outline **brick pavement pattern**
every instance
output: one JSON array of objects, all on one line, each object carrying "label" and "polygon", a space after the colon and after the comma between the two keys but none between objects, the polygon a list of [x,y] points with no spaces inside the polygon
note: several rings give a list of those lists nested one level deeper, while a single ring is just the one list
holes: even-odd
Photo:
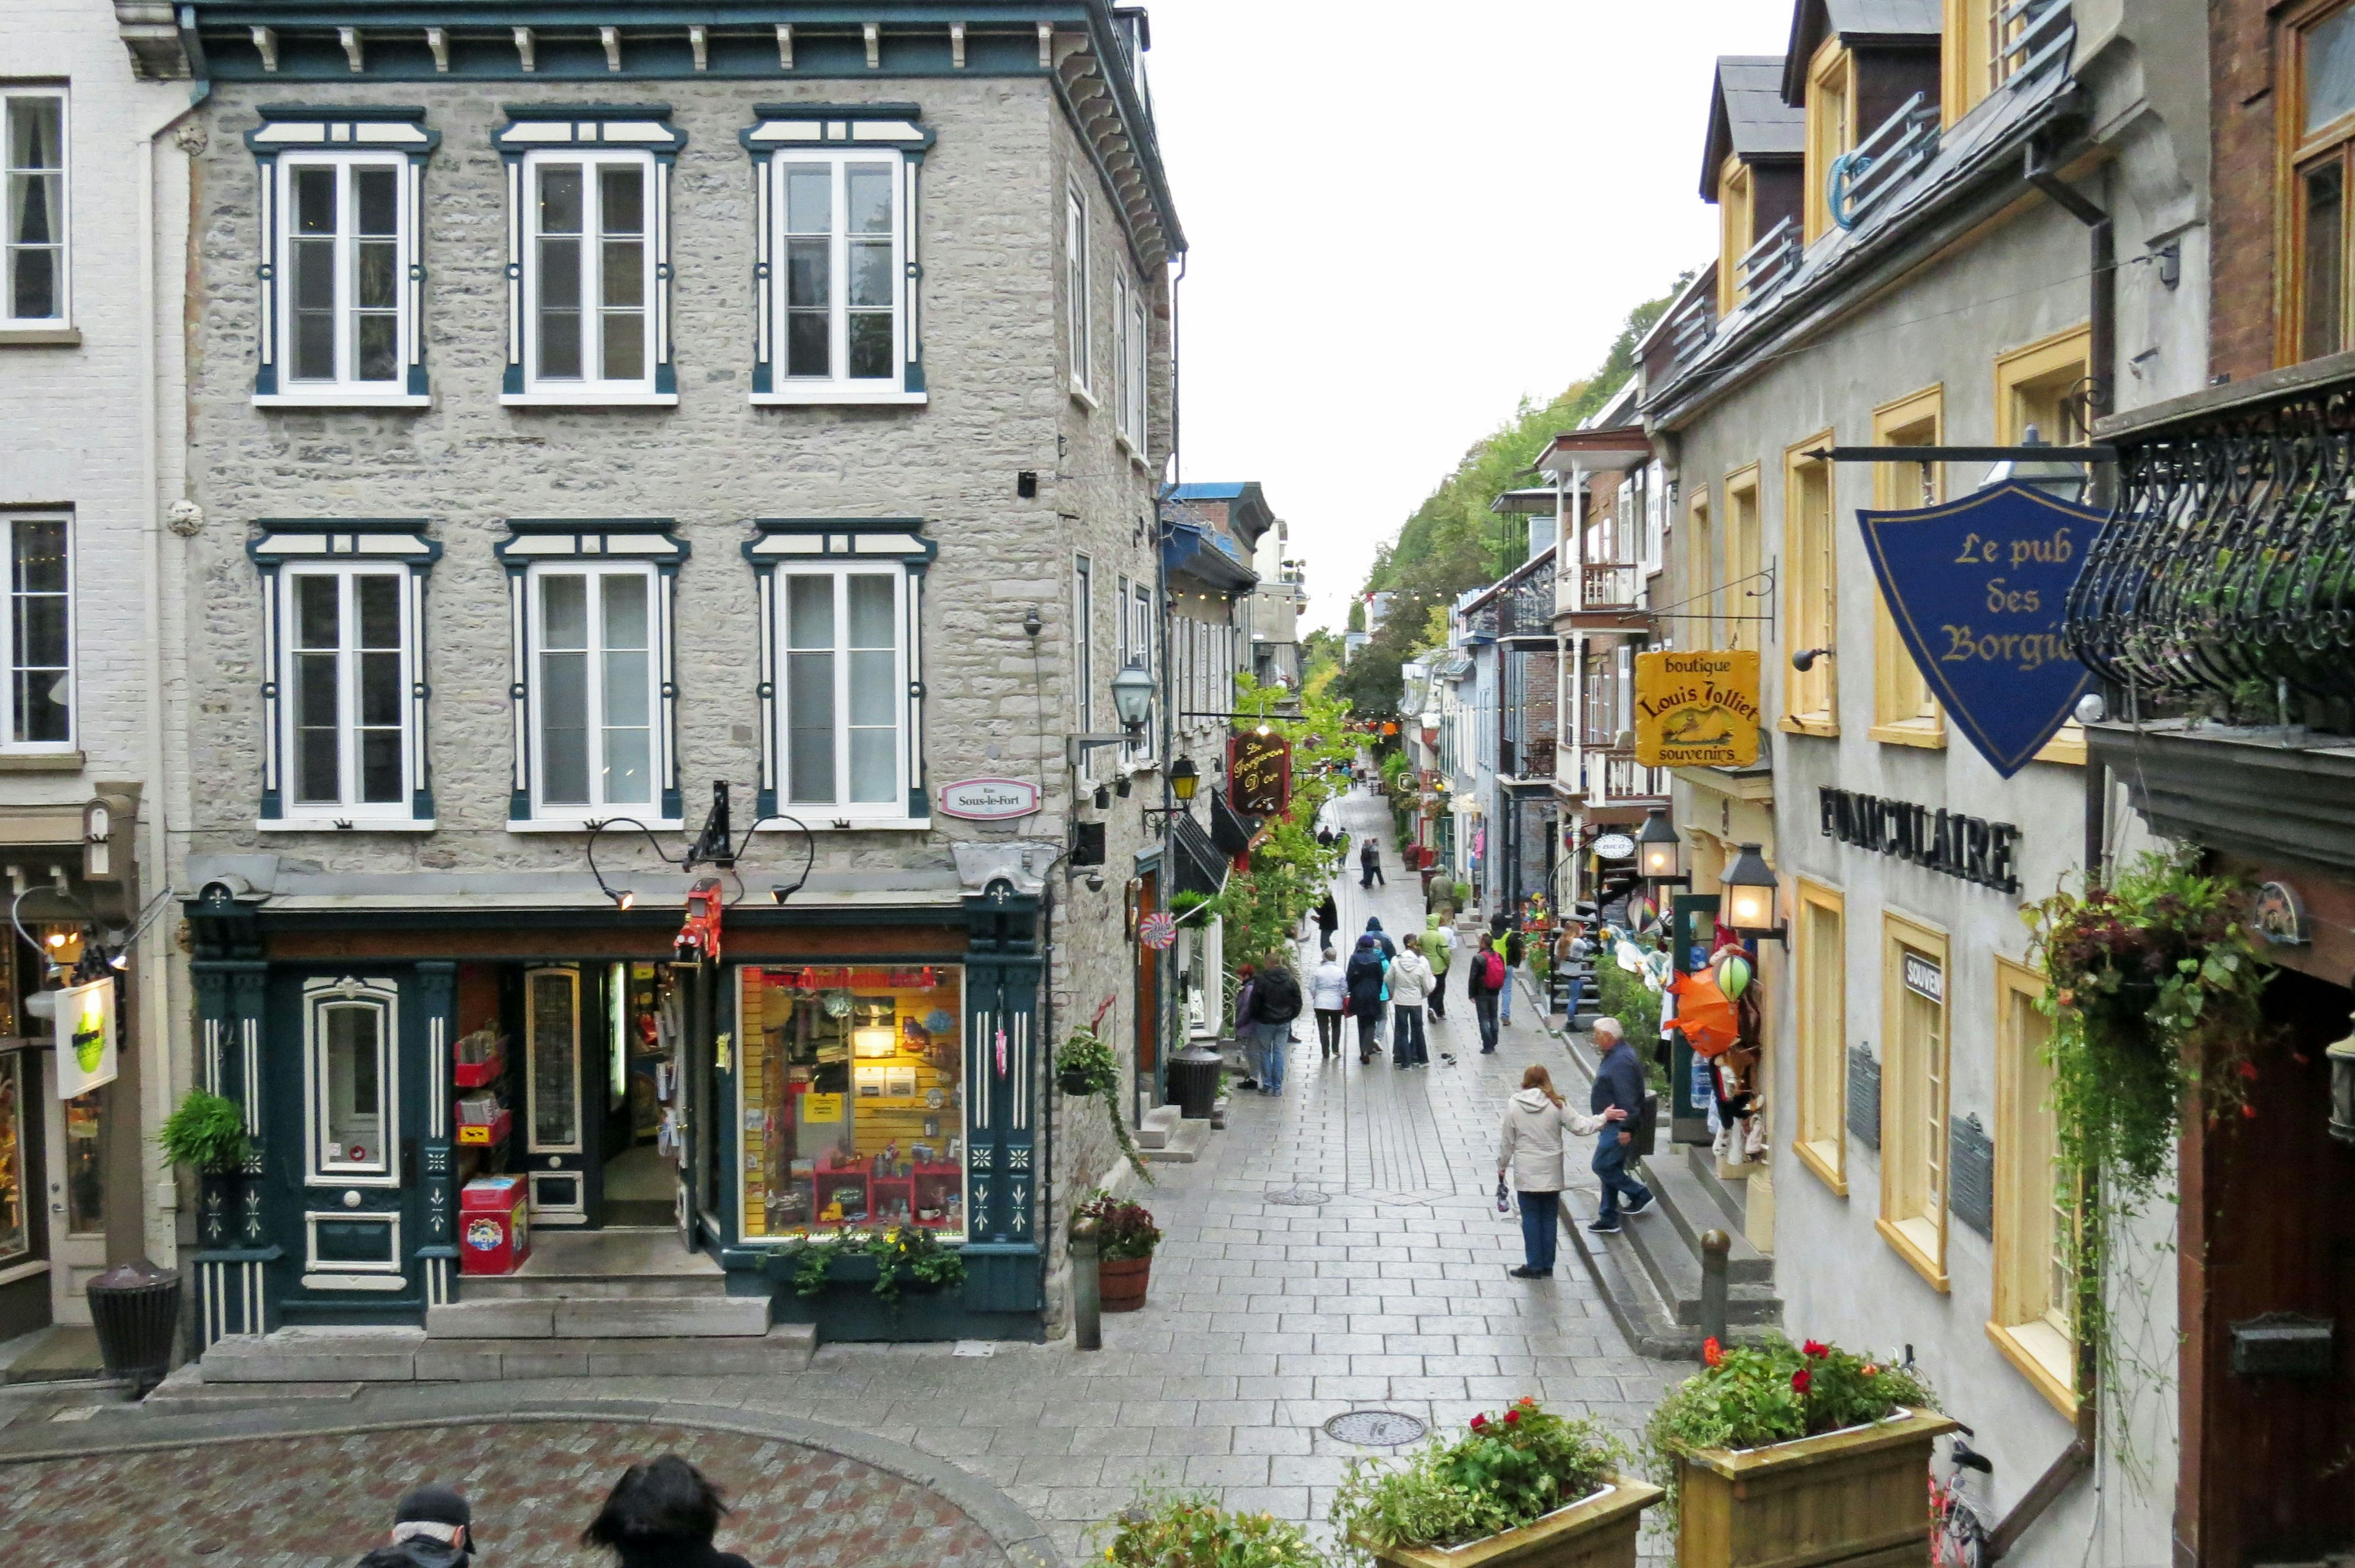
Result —
[{"label": "brick pavement pattern", "polygon": [[266,1439],[0,1466],[0,1556],[9,1562],[88,1568],[187,1568],[218,1562],[245,1568],[346,1568],[384,1538],[399,1495],[426,1480],[456,1487],[474,1502],[484,1561],[507,1568],[583,1568],[610,1562],[609,1554],[581,1546],[578,1537],[627,1464],[672,1451],[687,1457],[721,1487],[732,1508],[718,1542],[763,1568],[797,1564],[870,1568],[1005,1568],[1006,1552],[964,1514],[920,1485],[840,1455],[758,1437],[676,1426],[583,1422],[482,1423],[274,1441]]}]

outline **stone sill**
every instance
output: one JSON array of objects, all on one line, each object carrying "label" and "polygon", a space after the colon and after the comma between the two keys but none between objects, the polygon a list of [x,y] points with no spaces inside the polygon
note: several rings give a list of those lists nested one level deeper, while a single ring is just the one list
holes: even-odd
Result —
[{"label": "stone sill", "polygon": [[79,347],[82,340],[79,327],[13,327],[0,328],[0,347]]},{"label": "stone sill", "polygon": [[46,752],[0,753],[0,773],[69,773],[80,772],[86,764],[86,754],[79,750],[69,752]]}]

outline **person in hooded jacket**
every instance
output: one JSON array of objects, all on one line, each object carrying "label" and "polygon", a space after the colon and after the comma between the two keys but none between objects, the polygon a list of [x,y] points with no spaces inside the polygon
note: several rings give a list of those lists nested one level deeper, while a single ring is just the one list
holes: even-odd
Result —
[{"label": "person in hooded jacket", "polygon": [[1555,1262],[1560,1196],[1563,1186],[1564,1132],[1582,1137],[1604,1131],[1608,1125],[1625,1119],[1626,1110],[1615,1104],[1593,1115],[1572,1112],[1552,1084],[1545,1066],[1532,1062],[1524,1072],[1520,1089],[1508,1099],[1500,1125],[1497,1165],[1500,1186],[1509,1178],[1518,1196],[1525,1250],[1525,1264],[1508,1272],[1516,1278],[1551,1277]]},{"label": "person in hooded jacket", "polygon": [[581,1538],[583,1545],[605,1547],[613,1552],[619,1568],[753,1568],[746,1558],[717,1550],[712,1542],[721,1518],[729,1511],[720,1492],[697,1467],[675,1454],[629,1467]]},{"label": "person in hooded jacket", "polygon": [[360,1560],[359,1568],[456,1568],[473,1556],[471,1506],[460,1493],[443,1487],[429,1485],[414,1488],[399,1499],[389,1542],[372,1551]]},{"label": "person in hooded jacket", "polygon": [[1348,997],[1346,966],[1337,959],[1334,948],[1328,944],[1322,948],[1321,961],[1310,977],[1310,1002],[1315,1011],[1322,1057],[1329,1058],[1340,1054],[1343,1023]]},{"label": "person in hooded jacket", "polygon": [[1380,1030],[1388,994],[1387,976],[1389,962],[1376,933],[1369,932],[1359,937],[1345,973],[1348,1009],[1358,1021],[1360,1064],[1369,1063],[1380,1048]]},{"label": "person in hooded jacket", "polygon": [[1423,1007],[1436,983],[1429,965],[1422,955],[1420,936],[1410,933],[1403,939],[1405,949],[1393,964],[1391,976],[1393,1013],[1392,1050],[1394,1067],[1428,1067]]},{"label": "person in hooded jacket", "polygon": [[1365,931],[1375,937],[1382,949],[1386,962],[1394,962],[1398,953],[1397,945],[1384,931],[1379,917],[1369,917]]}]

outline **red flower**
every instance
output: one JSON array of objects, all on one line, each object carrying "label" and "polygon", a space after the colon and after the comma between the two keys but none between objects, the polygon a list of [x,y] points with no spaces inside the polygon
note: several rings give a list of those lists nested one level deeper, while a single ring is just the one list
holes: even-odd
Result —
[{"label": "red flower", "polygon": [[1719,1367],[1723,1360],[1723,1353],[1720,1343],[1713,1336],[1705,1339],[1702,1349],[1702,1358],[1706,1365],[1711,1368]]},{"label": "red flower", "polygon": [[2254,1062],[2245,1060],[2238,1063],[2237,1071],[2244,1080],[2254,1081],[2259,1077],[2258,1070]]},{"label": "red flower", "polygon": [[1822,1358],[1828,1355],[1830,1348],[1827,1343],[1808,1339],[1803,1345],[1803,1353],[1811,1358]]},{"label": "red flower", "polygon": [[1533,1396],[1524,1395],[1518,1403],[1522,1409],[1535,1410],[1538,1403]]},{"label": "red flower", "polygon": [[1867,1363],[1860,1370],[1860,1374],[1865,1377],[1873,1377],[1878,1375],[1879,1369],[1876,1364]]},{"label": "red flower", "polygon": [[2241,1107],[2241,1114],[2244,1119],[2255,1119],[2258,1114],[2254,1106],[2244,1103]]},{"label": "red flower", "polygon": [[1484,1428],[1487,1424],[1487,1417],[1484,1414],[1476,1414],[1472,1417],[1469,1424],[1472,1430],[1478,1431]]},{"label": "red flower", "polygon": [[1503,1420],[1508,1424],[1518,1423],[1522,1413],[1517,1408],[1507,1409],[1503,1415]]},{"label": "red flower", "polygon": [[1792,1374],[1791,1384],[1795,1392],[1804,1394],[1808,1392],[1812,1380],[1812,1372],[1806,1369],[1801,1369]]}]

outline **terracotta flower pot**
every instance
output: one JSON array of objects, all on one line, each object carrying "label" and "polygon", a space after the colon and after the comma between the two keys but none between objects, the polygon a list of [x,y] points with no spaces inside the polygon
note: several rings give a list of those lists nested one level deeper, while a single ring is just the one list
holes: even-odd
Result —
[{"label": "terracotta flower pot", "polygon": [[1681,1568],[1807,1568],[1848,1563],[1853,1568],[1925,1568],[1930,1561],[1929,1524],[1924,1502],[1934,1439],[1957,1424],[1935,1413],[1908,1411],[1871,1424],[1748,1450],[1700,1449],[1680,1460],[1678,1562]]},{"label": "terracotta flower pot", "polygon": [[1642,1510],[1663,1497],[1662,1489],[1630,1478],[1613,1477],[1601,1491],[1522,1527],[1452,1548],[1439,1546],[1370,1548],[1374,1560],[1386,1568],[1633,1568],[1636,1562],[1636,1539]]},{"label": "terracotta flower pot", "polygon": [[1098,1264],[1101,1309],[1106,1312],[1122,1312],[1136,1310],[1144,1305],[1148,1286],[1151,1258],[1149,1254],[1143,1257],[1103,1261]]}]

